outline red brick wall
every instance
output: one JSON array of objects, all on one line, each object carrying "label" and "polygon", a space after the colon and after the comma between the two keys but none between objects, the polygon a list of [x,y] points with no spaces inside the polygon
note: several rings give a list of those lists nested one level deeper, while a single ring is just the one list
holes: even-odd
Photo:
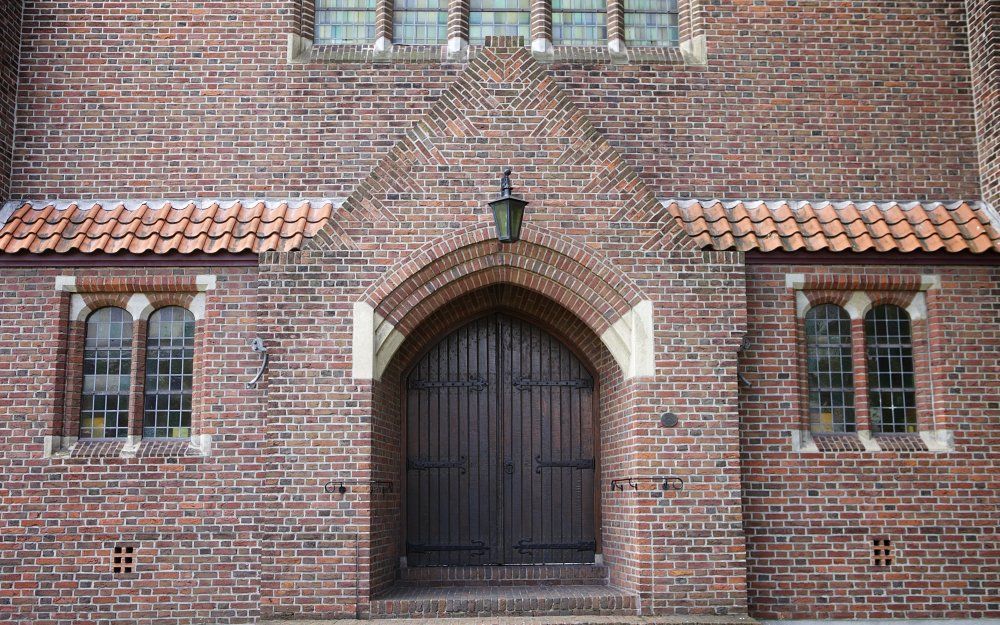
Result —
[{"label": "red brick wall", "polygon": [[[55,288],[56,275],[91,276],[111,269],[4,269],[0,285],[0,429],[5,433],[0,449],[0,523],[5,528],[0,543],[0,621],[64,624],[119,619],[135,622],[181,623],[197,622],[243,623],[259,614],[260,526],[266,497],[265,425],[261,390],[245,388],[261,361],[246,345],[257,333],[256,267],[234,268],[147,269],[115,267],[116,277],[182,279],[208,273],[218,275],[218,287],[207,292],[205,319],[199,322],[200,360],[196,388],[204,400],[196,422],[197,431],[214,437],[209,457],[187,454],[183,445],[166,444],[167,451],[141,447],[139,458],[95,457],[43,458],[43,443],[62,418],[58,389],[63,368],[69,297]],[[111,549],[120,543],[136,545],[136,572],[117,577],[111,573]]]},{"label": "red brick wall", "polygon": [[[296,30],[296,3],[241,2],[235,5],[182,1],[124,11],[111,4],[67,5],[48,0],[27,4],[21,94],[23,137],[15,150],[14,195],[51,197],[161,195],[346,195],[400,136],[433,103],[462,67],[456,64],[286,63],[286,34]],[[859,3],[705,0],[700,14],[711,56],[705,69],[669,64],[623,65],[560,62],[547,67],[661,197],[682,195],[915,198],[978,198],[975,155],[967,147],[976,141],[962,2],[947,0],[924,2],[877,0]]]},{"label": "red brick wall", "polygon": [[[750,386],[741,389],[741,453],[743,465],[743,502],[748,545],[751,614],[766,618],[997,617],[999,554],[996,548],[1000,514],[1000,477],[995,469],[1000,458],[997,373],[1000,369],[1000,268],[963,267],[752,266],[748,268],[748,349],[742,353],[741,369]],[[845,279],[863,277],[905,279],[933,273],[941,277],[941,287],[927,292],[934,386],[934,418],[936,426],[954,431],[955,449],[949,452],[852,451],[807,453],[792,450],[791,434],[802,422],[802,402],[794,391],[798,366],[795,297],[784,281],[787,273],[835,276]],[[890,537],[896,551],[897,562],[885,570],[872,566],[872,537]]]},{"label": "red brick wall", "polygon": [[995,205],[1000,204],[1000,4],[994,0],[967,0],[969,46],[971,55],[973,84],[975,89],[979,146],[980,174],[984,199]]},{"label": "red brick wall", "polygon": [[20,40],[21,12],[21,0],[4,0],[0,5],[0,205],[9,197],[12,148],[13,150],[14,123]]}]

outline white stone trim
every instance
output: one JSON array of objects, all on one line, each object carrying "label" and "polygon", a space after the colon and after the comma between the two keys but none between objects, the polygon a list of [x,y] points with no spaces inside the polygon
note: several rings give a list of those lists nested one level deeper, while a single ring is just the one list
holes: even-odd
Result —
[{"label": "white stone trim", "polygon": [[61,275],[55,277],[55,290],[60,291],[64,291],[73,293],[77,293],[76,276],[70,275]]},{"label": "white stone trim", "polygon": [[844,306],[849,315],[852,320],[857,320],[862,319],[870,307],[872,302],[865,292],[861,291],[855,291]]},{"label": "white stone trim", "polygon": [[924,430],[918,432],[921,438],[927,446],[930,451],[936,451],[940,452],[953,451],[955,448],[953,431],[948,430]]},{"label": "white stone trim", "polygon": [[680,50],[687,65],[706,65],[708,60],[707,57],[707,38],[705,34],[700,34],[680,42]]},{"label": "white stone trim", "polygon": [[126,309],[135,321],[144,320],[148,320],[149,316],[153,313],[154,309],[150,301],[146,295],[142,293],[135,293],[129,298]]},{"label": "white stone trim", "polygon": [[191,434],[190,441],[191,446],[204,456],[210,456],[212,445],[212,435],[208,434]]},{"label": "white stone trim", "polygon": [[601,340],[615,358],[623,372],[625,379],[654,376],[656,371],[655,362],[653,316],[653,301],[646,300],[640,302],[601,335]]},{"label": "white stone trim", "polygon": [[313,45],[313,41],[305,38],[295,33],[288,33],[287,40],[286,59],[289,63],[308,59],[309,53]]},{"label": "white stone trim", "polygon": [[941,289],[941,279],[939,275],[933,274],[926,274],[921,276],[921,280],[920,291],[927,291],[933,289]]},{"label": "white stone trim", "polygon": [[621,54],[625,54],[626,50],[624,42],[622,39],[615,38],[608,42],[608,48],[611,54],[619,55]]},{"label": "white stone trim", "polygon": [[811,306],[808,296],[803,291],[799,290],[795,292],[796,294],[796,307],[797,317],[801,319],[805,318]]},{"label": "white stone trim", "polygon": [[377,53],[383,53],[387,52],[392,49],[393,45],[391,40],[384,36],[380,36],[375,42],[373,46],[373,50]]},{"label": "white stone trim", "polygon": [[213,290],[217,287],[217,276],[212,274],[202,274],[195,277],[196,291],[203,292]]},{"label": "white stone trim", "polygon": [[791,435],[792,447],[793,451],[809,453],[810,452],[819,452],[818,447],[813,439],[809,430],[792,430]]},{"label": "white stone trim", "polygon": [[550,55],[554,53],[554,48],[551,40],[544,38],[538,38],[531,41],[531,48],[532,52],[537,55]]},{"label": "white stone trim", "polygon": [[858,437],[865,449],[865,451],[872,452],[877,452],[882,451],[875,438],[874,438],[869,430],[862,430],[858,429],[856,433]]},{"label": "white stone trim", "polygon": [[923,291],[916,293],[906,310],[912,321],[927,320],[927,312],[926,299]]},{"label": "white stone trim", "polygon": [[75,293],[71,296],[70,305],[70,321],[82,321],[86,319],[92,311],[87,305],[84,299],[81,295]]},{"label": "white stone trim", "polygon": [[206,301],[206,297],[204,292],[200,292],[194,296],[188,305],[188,309],[192,314],[195,320],[198,321],[205,319]]},{"label": "white stone trim", "polygon": [[376,313],[373,307],[365,302],[355,302],[353,310],[352,363],[352,377],[357,380],[379,380],[385,369],[405,338],[392,324]]},{"label": "white stone trim", "polygon": [[805,285],[805,274],[797,273],[790,273],[785,275],[786,288],[798,290],[804,289]]},{"label": "white stone trim", "polygon": [[468,46],[468,42],[460,37],[453,37],[447,40],[447,50],[449,54],[457,54],[463,51]]}]

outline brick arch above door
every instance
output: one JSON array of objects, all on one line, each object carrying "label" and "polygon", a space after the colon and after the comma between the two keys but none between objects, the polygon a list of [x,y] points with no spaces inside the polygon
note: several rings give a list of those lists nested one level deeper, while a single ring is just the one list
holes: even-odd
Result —
[{"label": "brick arch above door", "polygon": [[569,240],[538,229],[517,243],[502,245],[492,238],[488,228],[475,226],[436,241],[406,258],[385,274],[387,279],[374,285],[354,307],[354,377],[358,379],[378,379],[405,337],[442,306],[473,291],[492,285],[512,284],[547,297],[573,314],[598,336],[619,363],[626,378],[653,375],[652,330],[652,304],[629,279],[591,251]]}]

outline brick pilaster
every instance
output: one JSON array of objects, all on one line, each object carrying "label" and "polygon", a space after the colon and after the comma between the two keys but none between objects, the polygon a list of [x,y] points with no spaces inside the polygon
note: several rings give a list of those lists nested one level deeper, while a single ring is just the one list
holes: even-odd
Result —
[{"label": "brick pilaster", "polygon": [[623,51],[625,43],[624,26],[624,0],[608,0],[607,7],[607,30],[609,46],[612,52],[618,52]]}]

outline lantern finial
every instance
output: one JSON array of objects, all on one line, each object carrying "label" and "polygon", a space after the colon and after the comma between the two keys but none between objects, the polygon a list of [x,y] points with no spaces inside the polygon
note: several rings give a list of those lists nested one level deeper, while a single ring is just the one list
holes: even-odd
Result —
[{"label": "lantern finial", "polygon": [[504,167],[500,185],[502,198],[510,197],[513,189],[510,177],[512,170],[510,167]]}]

